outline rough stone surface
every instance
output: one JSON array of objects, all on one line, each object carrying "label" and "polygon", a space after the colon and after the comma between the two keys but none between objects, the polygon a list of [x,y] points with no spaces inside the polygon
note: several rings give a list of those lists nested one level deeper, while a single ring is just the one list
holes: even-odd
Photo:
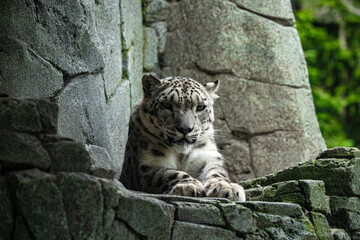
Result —
[{"label": "rough stone surface", "polygon": [[121,85],[117,89],[114,96],[108,100],[106,107],[107,128],[109,129],[108,133],[109,138],[110,150],[108,150],[109,154],[114,157],[110,160],[112,161],[113,169],[115,172],[115,177],[119,179],[122,168],[123,163],[126,144],[128,131],[128,122],[130,118],[131,108],[130,110],[131,100],[131,95],[130,80],[124,80]]},{"label": "rough stone surface", "polygon": [[0,98],[0,128],[14,130],[18,131],[35,132],[41,132],[42,128],[39,112],[38,112],[35,104],[30,101],[13,98]]},{"label": "rough stone surface", "polygon": [[50,171],[54,173],[65,171],[66,172],[84,172],[88,173],[90,170],[92,160],[83,145],[77,142],[73,141],[65,141],[63,142],[52,143],[45,145],[45,146],[51,158],[51,164]]},{"label": "rough stone surface", "polygon": [[5,177],[1,175],[0,176],[0,214],[1,212],[0,224],[1,228],[0,229],[0,239],[10,239],[11,237],[11,233],[13,229],[14,220],[13,205],[11,200],[9,188],[7,186],[7,182]]},{"label": "rough stone surface", "polygon": [[141,98],[142,94],[141,77],[142,79],[143,53],[142,54],[143,46],[142,18],[142,11],[141,0],[120,0],[121,31],[122,40],[123,72],[123,79],[127,79],[130,81],[131,87],[130,91],[131,95],[131,107],[135,105],[137,101]]},{"label": "rough stone surface", "polygon": [[59,105],[59,135],[72,138],[77,141],[89,144],[94,144],[105,148],[109,147],[106,123],[106,114],[105,109],[106,103],[103,88],[103,82],[100,75],[86,75],[82,76],[79,76],[72,80],[72,82],[68,84],[58,97],[57,101]]},{"label": "rough stone surface", "polygon": [[[117,211],[117,215],[121,220],[125,222],[138,233],[142,235],[148,236],[149,238],[162,239],[168,239],[171,234],[171,227],[173,222],[174,212],[174,207],[158,200],[157,199],[141,197],[136,195],[127,194],[120,197],[119,202],[119,207]],[[136,216],[141,216],[140,218]]]},{"label": "rough stone surface", "polygon": [[[94,2],[82,1],[73,1],[64,3],[44,0],[35,2],[29,1],[25,1],[21,3],[16,3],[12,1],[3,1],[0,14],[3,18],[0,22],[0,27],[2,35],[11,37],[30,45],[33,52],[55,68],[67,75],[73,75],[84,72],[93,72],[101,70],[104,65],[98,45],[98,36],[94,34],[95,28],[93,9]],[[44,80],[51,75],[42,75]],[[14,82],[18,79],[10,79]]]},{"label": "rough stone surface", "polygon": [[153,72],[156,70],[158,63],[158,38],[156,34],[156,30],[150,27],[146,27],[145,26],[143,36],[144,34],[144,51],[143,49],[144,55],[144,70],[148,72]]},{"label": "rough stone surface", "polygon": [[169,3],[164,0],[153,0],[155,1],[151,1],[149,4],[148,3],[144,9],[144,19],[146,23],[149,23],[163,21],[167,19],[169,11],[169,7],[170,7]]},{"label": "rough stone surface", "polygon": [[346,230],[340,229],[331,229],[331,230],[334,240],[351,240],[351,239],[347,232],[344,231]]},{"label": "rough stone surface", "polygon": [[95,145],[85,145],[86,149],[89,153],[91,160],[91,168],[90,170],[92,174],[98,177],[107,178],[111,179],[112,178],[113,178],[115,174],[113,165],[112,164],[111,158],[107,152],[106,149]]},{"label": "rough stone surface", "polygon": [[309,207],[309,209],[313,211],[317,211],[326,214],[330,214],[330,211],[329,202],[325,194],[325,185],[323,181],[307,180],[301,180],[299,182],[303,189],[305,195],[306,203]]},{"label": "rough stone surface", "polygon": [[47,101],[43,99],[32,99],[31,101],[35,103],[40,116],[40,120],[42,125],[42,132],[44,133],[51,134],[55,134],[57,133],[58,119],[58,105],[49,101]]},{"label": "rough stone surface", "polygon": [[70,239],[68,224],[63,207],[63,203],[61,198],[61,194],[54,182],[54,176],[35,169],[33,170],[28,170],[15,172],[10,175],[10,182],[11,188],[14,192],[16,204],[19,208],[18,210],[23,217],[30,229],[30,230],[36,239]]},{"label": "rough stone surface", "polygon": [[268,18],[283,25],[290,26],[295,25],[295,18],[292,9],[291,1],[286,0],[282,0],[278,1],[274,4],[270,1],[265,2],[260,0],[230,0],[233,2],[240,8],[245,9],[256,14],[258,14],[263,17]]},{"label": "rough stone surface", "polygon": [[40,141],[34,136],[26,133],[18,133],[2,130],[0,130],[0,161],[3,169],[21,169],[31,167],[35,167],[46,170],[50,167],[50,159],[47,153],[42,146]]},{"label": "rough stone surface", "polygon": [[95,179],[95,178],[85,174],[73,173],[61,173],[57,175],[57,185],[62,195],[62,199],[67,218],[70,233],[72,239],[103,239],[103,230],[102,226],[104,206],[104,201],[100,182]]},{"label": "rough stone surface", "polygon": [[[47,97],[49,96],[61,88],[63,81],[63,74],[45,59],[37,54],[29,44],[17,39],[7,36],[0,36],[0,92],[5,93],[11,96],[22,97]],[[2,6],[0,15],[4,17],[2,10],[6,10],[7,7]],[[4,22],[0,20],[0,29],[3,29]]]},{"label": "rough stone surface", "polygon": [[332,235],[330,227],[326,218],[322,213],[315,212],[311,212],[311,215],[312,221],[314,225],[315,231],[320,240],[330,240],[334,239]]},{"label": "rough stone surface", "polygon": [[175,218],[176,220],[202,224],[222,226],[225,226],[225,222],[223,218],[219,209],[215,206],[211,204],[192,203],[186,202],[173,202],[172,204],[176,207],[176,211]]},{"label": "rough stone surface", "polygon": [[234,204],[220,204],[221,208],[227,223],[230,225],[231,229],[237,232],[246,233],[250,233],[254,231],[255,230],[253,224],[253,218],[251,210],[243,206]]},{"label": "rough stone surface", "polygon": [[96,1],[95,14],[95,22],[98,32],[99,37],[101,42],[101,48],[100,48],[104,62],[104,67],[102,75],[103,75],[105,92],[107,97],[114,93],[122,79],[122,55],[121,30],[119,1],[107,0],[102,0],[100,1]]},{"label": "rough stone surface", "polygon": [[343,228],[347,230],[352,231],[360,230],[360,201],[358,197],[344,197],[330,196],[330,206],[332,214],[330,218],[330,223],[335,226]]},{"label": "rough stone surface", "polygon": [[311,160],[298,164],[273,174],[263,177],[243,182],[242,183],[245,188],[264,186],[277,182],[292,180],[305,179],[321,180],[325,182],[326,192],[328,195],[347,196],[360,196],[360,158],[358,157],[359,151],[354,151],[352,159],[343,159],[335,158]]},{"label": "rough stone surface", "polygon": [[254,216],[257,228],[265,230],[270,237],[270,239],[296,239],[300,240],[307,239],[318,239],[318,238],[311,224],[308,220],[304,219],[298,219],[296,220],[290,217],[271,214],[264,213],[258,212],[260,213],[254,213]]},{"label": "rough stone surface", "polygon": [[[142,92],[141,83],[143,54],[142,17],[141,0],[108,0],[92,1],[78,0],[74,2],[62,3],[49,0],[31,1],[27,0],[19,4],[6,0],[1,3],[0,36],[0,92],[11,96],[33,98],[49,98],[59,103],[59,132],[64,136],[70,137],[85,144],[92,144],[106,148],[116,166],[116,175],[120,174],[124,151],[122,147],[126,142],[127,125],[131,108],[141,96]],[[45,122],[41,119],[45,133],[56,133],[56,122]],[[19,125],[33,132],[42,130],[36,121],[33,125],[27,124]],[[0,128],[5,120],[13,125],[18,123],[2,116],[0,122]],[[23,124],[33,112],[29,111],[27,115],[23,114],[21,120]],[[13,118],[18,115],[7,115]]]},{"label": "rough stone surface", "polygon": [[[232,177],[237,180],[261,176],[276,171],[300,161],[308,160],[326,147],[320,132],[314,109],[305,61],[298,34],[294,26],[294,18],[291,7],[290,1],[267,2],[255,1],[186,0],[178,2],[170,2],[169,12],[167,20],[167,35],[164,53],[158,54],[160,69],[156,71],[160,76],[173,75],[182,75],[191,77],[202,82],[220,80],[221,84],[219,92],[220,98],[217,109],[217,125],[226,137],[217,139],[218,143],[226,149],[225,153],[231,165],[236,166],[230,169]],[[239,145],[248,153],[239,156],[228,154],[236,151]],[[297,155],[296,159],[291,156]]]},{"label": "rough stone surface", "polygon": [[202,239],[214,240],[219,239],[236,239],[236,235],[233,232],[219,228],[202,225],[177,221],[175,221],[174,224],[172,238],[170,239],[176,240],[187,239],[191,240]]}]

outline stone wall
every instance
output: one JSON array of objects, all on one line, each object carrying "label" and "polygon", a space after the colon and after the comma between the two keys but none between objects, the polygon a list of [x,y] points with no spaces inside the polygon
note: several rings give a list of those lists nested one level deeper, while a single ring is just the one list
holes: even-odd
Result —
[{"label": "stone wall", "polygon": [[314,109],[306,64],[299,37],[295,26],[295,22],[290,0],[271,1],[253,0],[242,1],[234,0],[185,0],[181,1],[147,0],[144,4],[144,65],[145,71],[154,72],[161,76],[176,75],[187,76],[203,82],[220,80],[220,98],[216,106],[217,143],[228,161],[228,166],[233,179],[237,181],[271,173],[291,164],[309,159],[325,148],[325,144],[320,132]]},{"label": "stone wall", "polygon": [[96,149],[96,153],[109,154],[111,162],[117,176],[120,174],[127,135],[128,121],[132,106],[142,95],[140,85],[142,73],[142,50],[143,46],[141,0],[100,0],[92,1],[78,0],[72,1],[30,0],[20,1],[2,0],[0,11],[0,93],[5,93],[11,96],[33,98],[48,98],[57,103],[59,107],[59,135],[69,137],[88,145],[88,149]]},{"label": "stone wall", "polygon": [[107,157],[94,150],[91,155],[79,142],[57,135],[57,121],[58,105],[44,100],[0,97],[0,239],[30,240],[35,239],[186,239],[190,240],[209,239],[230,239],[261,240],[266,239],[305,240],[330,239],[341,240],[360,239],[360,153],[359,149],[339,148],[331,149],[324,152],[316,159],[308,161],[268,176],[243,182],[249,201],[245,202],[235,202],[219,198],[193,198],[177,196],[148,194],[126,190],[118,180],[114,179],[115,173],[109,165],[104,165]]}]

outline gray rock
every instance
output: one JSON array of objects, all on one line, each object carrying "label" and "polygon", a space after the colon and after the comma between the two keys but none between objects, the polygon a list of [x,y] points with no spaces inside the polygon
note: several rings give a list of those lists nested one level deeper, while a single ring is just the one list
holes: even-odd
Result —
[{"label": "gray rock", "polygon": [[65,141],[61,142],[46,144],[45,147],[51,159],[51,164],[50,171],[54,173],[61,172],[83,172],[88,173],[90,170],[92,160],[89,155],[89,154],[82,144],[77,142],[71,141]]},{"label": "gray rock", "polygon": [[300,219],[295,219],[290,217],[264,213],[254,213],[254,217],[256,224],[257,229],[264,229],[268,233],[271,238],[269,239],[282,239],[291,240],[295,239],[300,240],[310,239],[314,240],[318,239],[318,238],[311,223],[306,218]]},{"label": "gray rock", "polygon": [[348,234],[345,230],[341,229],[338,229],[334,228],[336,229],[331,229],[331,230],[334,240],[351,240],[350,236]]},{"label": "gray rock", "polygon": [[129,229],[126,226],[123,222],[118,221],[114,221],[111,229],[109,232],[108,238],[105,239],[114,240],[122,239],[131,240],[135,240],[139,239],[134,232]]},{"label": "gray rock", "polygon": [[70,233],[72,239],[103,239],[103,221],[104,201],[100,182],[90,175],[79,173],[59,173],[57,176],[57,184],[62,196],[63,203],[67,218]]},{"label": "gray rock", "polygon": [[169,10],[170,5],[164,0],[154,0],[149,3],[148,3],[144,9],[144,19],[146,23],[149,23],[162,21],[166,20],[168,16]]},{"label": "gray rock", "polygon": [[35,102],[35,103],[39,113],[41,122],[43,128],[42,132],[44,133],[51,134],[55,134],[57,133],[58,119],[58,105],[55,103],[48,101],[44,99],[33,99],[30,101]]},{"label": "gray rock", "polygon": [[122,48],[120,27],[120,14],[119,1],[104,0],[96,2],[95,13],[95,21],[98,33],[101,43],[102,57],[103,55],[104,63],[103,75],[106,94],[107,97],[114,93],[119,84],[122,80]]},{"label": "gray rock", "polygon": [[86,145],[85,147],[89,154],[92,161],[91,162],[91,174],[96,176],[99,177],[112,179],[115,175],[114,168],[112,164],[111,158],[106,149],[95,145]]},{"label": "gray rock", "polygon": [[189,222],[203,224],[221,226],[225,226],[225,222],[223,218],[219,209],[215,205],[209,204],[194,203],[186,202],[171,202],[176,207],[176,211],[175,218],[176,220]]},{"label": "gray rock", "polygon": [[330,224],[339,228],[343,228],[349,231],[355,231],[360,230],[360,201],[358,197],[344,197],[330,196],[330,207],[331,211]]},{"label": "gray rock", "polygon": [[70,239],[68,224],[65,214],[63,203],[61,197],[61,193],[54,182],[54,176],[35,169],[10,173],[10,185],[14,192],[14,197],[20,213],[25,220],[35,238],[38,239]]},{"label": "gray rock", "polygon": [[236,239],[236,237],[235,233],[231,232],[231,231],[220,228],[202,225],[199,224],[189,223],[179,221],[175,221],[174,224],[172,238],[170,239],[177,240],[187,239],[192,240],[197,240],[199,239],[204,240],[229,239]]},{"label": "gray rock", "polygon": [[155,71],[158,65],[158,40],[155,29],[154,29],[150,27],[146,27],[145,26],[143,35],[144,35],[144,63],[144,70],[150,72],[151,72]]},{"label": "gray rock", "polygon": [[295,24],[295,18],[292,9],[291,1],[286,0],[282,0],[278,1],[274,4],[270,1],[265,2],[260,0],[234,0],[230,0],[233,2],[239,7],[259,15],[259,16],[268,18],[283,25],[287,26],[291,26]]},{"label": "gray rock", "polygon": [[307,179],[320,180],[324,181],[327,195],[348,196],[360,196],[360,158],[356,157],[353,159],[334,159],[336,158],[326,159],[310,160],[293,166],[273,174],[263,177],[242,182],[241,183],[245,188],[249,188],[269,185],[278,182],[292,180]]},{"label": "gray rock", "polygon": [[320,240],[324,239],[325,240],[330,240],[334,239],[328,222],[326,216],[321,213],[315,212],[311,212],[311,218],[314,225],[315,231]]},{"label": "gray rock", "polygon": [[124,157],[128,131],[128,125],[130,117],[131,97],[131,92],[130,83],[128,80],[124,80],[120,86],[117,89],[112,97],[108,101],[106,107],[106,115],[109,138],[110,149],[109,153],[112,157],[112,165],[115,172],[115,177],[119,179],[122,168]]},{"label": "gray rock", "polygon": [[33,133],[42,131],[42,127],[39,113],[36,106],[33,102],[21,99],[13,98],[0,98],[0,129],[5,129],[18,131],[33,132]]},{"label": "gray rock", "polygon": [[14,219],[13,206],[9,190],[7,186],[6,178],[4,176],[0,175],[0,210],[1,214],[0,223],[1,228],[0,229],[0,239],[11,239],[11,234],[13,231]]},{"label": "gray rock", "polygon": [[122,38],[123,40],[122,45],[122,49],[123,71],[123,75],[122,79],[129,79],[131,86],[130,90],[131,94],[131,109],[142,96],[142,87],[141,82],[143,67],[143,42],[142,19],[142,13],[141,0],[120,0],[121,29]]},{"label": "gray rock", "polygon": [[171,234],[171,228],[173,223],[174,211],[174,207],[156,199],[144,197],[124,192],[119,200],[119,206],[117,212],[117,217],[128,224],[134,231],[138,233],[151,239],[169,239]]},{"label": "gray rock", "polygon": [[329,202],[325,194],[325,185],[323,181],[307,180],[300,180],[299,182],[303,189],[304,190],[306,202],[308,206],[308,209],[328,215],[330,214],[330,209]]},{"label": "gray rock", "polygon": [[[98,47],[98,36],[94,34],[95,28],[93,9],[93,2],[83,1],[82,0],[63,3],[46,0],[35,2],[28,2],[16,3],[12,1],[3,1],[0,13],[2,17],[0,23],[0,27],[2,35],[8,36],[19,40],[32,46],[32,51],[65,75],[72,76],[79,73],[100,71],[104,66],[102,57]],[[41,82],[44,82],[47,77],[52,75],[44,75]],[[50,73],[58,77],[60,74],[53,74],[54,70],[50,70]]]},{"label": "gray rock", "polygon": [[91,75],[89,74],[76,77],[67,85],[58,97],[57,100],[59,107],[59,123],[58,127],[59,135],[72,138],[79,142],[101,146],[109,150],[109,143],[106,118],[106,105],[104,91],[103,81],[100,75]]},{"label": "gray rock", "polygon": [[298,204],[288,203],[263,202],[259,201],[247,201],[249,202],[245,202],[239,203],[239,204],[251,209],[252,210],[257,212],[261,212],[270,214],[274,214],[283,216],[296,217],[301,217],[303,213],[302,214],[301,208]]},{"label": "gray rock", "polygon": [[36,167],[45,170],[49,169],[50,165],[50,159],[48,155],[42,146],[40,141],[35,137],[31,135],[24,133],[18,133],[0,130],[0,161],[2,164],[2,169],[20,169]]},{"label": "gray rock", "polygon": [[116,214],[114,209],[117,205],[118,207],[119,197],[119,191],[121,191],[116,183],[113,181],[108,180],[104,179],[100,179],[100,181],[102,188],[104,203],[103,223],[103,227],[105,236],[116,236],[114,235],[113,235],[114,227],[116,228],[117,224],[115,224],[115,218]]},{"label": "gray rock", "polygon": [[319,154],[316,158],[317,159],[336,158],[347,158],[351,159],[355,157],[357,157],[356,152],[358,152],[360,153],[359,149],[355,148],[343,147],[336,147],[329,149],[325,150]]},{"label": "gray rock", "polygon": [[[20,40],[8,36],[0,36],[0,92],[5,93],[11,96],[20,97],[30,97],[32,98],[47,97],[62,87],[63,81],[63,74],[51,64],[37,53],[35,52],[30,43],[28,44]],[[9,22],[4,21],[3,17],[0,21],[0,30],[3,24],[8,24]],[[5,17],[2,12],[1,16]],[[2,6],[2,10],[6,10]]]},{"label": "gray rock", "polygon": [[156,31],[156,32],[158,39],[158,53],[160,54],[164,53],[165,48],[166,44],[167,34],[167,26],[166,22],[157,22],[151,25]]},{"label": "gray rock", "polygon": [[16,215],[15,217],[14,228],[13,238],[11,239],[18,240],[32,240],[34,239],[24,218],[20,215]]},{"label": "gray rock", "polygon": [[241,233],[251,233],[255,231],[253,223],[253,218],[251,210],[241,205],[237,204],[221,204],[222,211],[226,220],[226,222],[230,225],[231,229]]}]

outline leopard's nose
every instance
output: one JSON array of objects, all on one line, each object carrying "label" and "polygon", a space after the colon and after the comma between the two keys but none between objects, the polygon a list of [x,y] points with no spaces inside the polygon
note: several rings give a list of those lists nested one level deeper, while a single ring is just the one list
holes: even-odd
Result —
[{"label": "leopard's nose", "polygon": [[177,131],[178,131],[183,134],[185,135],[191,132],[194,128],[192,127],[193,128],[187,127],[189,128],[185,127],[186,128],[182,127],[176,127]]}]

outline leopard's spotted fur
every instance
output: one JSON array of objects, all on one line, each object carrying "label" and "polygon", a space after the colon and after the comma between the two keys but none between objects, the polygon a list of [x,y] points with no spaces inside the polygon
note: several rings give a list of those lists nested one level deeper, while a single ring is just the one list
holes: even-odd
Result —
[{"label": "leopard's spotted fur", "polygon": [[153,193],[160,193],[189,196],[198,196],[225,197],[232,200],[245,201],[245,194],[243,189],[240,185],[230,182],[228,174],[224,167],[224,161],[215,144],[213,126],[214,116],[213,105],[218,85],[217,81],[203,85],[189,78],[173,77],[158,79],[151,75],[146,75],[142,78],[144,93],[144,97],[134,110],[130,120],[128,138],[123,169],[120,179],[125,186],[130,189]]}]

